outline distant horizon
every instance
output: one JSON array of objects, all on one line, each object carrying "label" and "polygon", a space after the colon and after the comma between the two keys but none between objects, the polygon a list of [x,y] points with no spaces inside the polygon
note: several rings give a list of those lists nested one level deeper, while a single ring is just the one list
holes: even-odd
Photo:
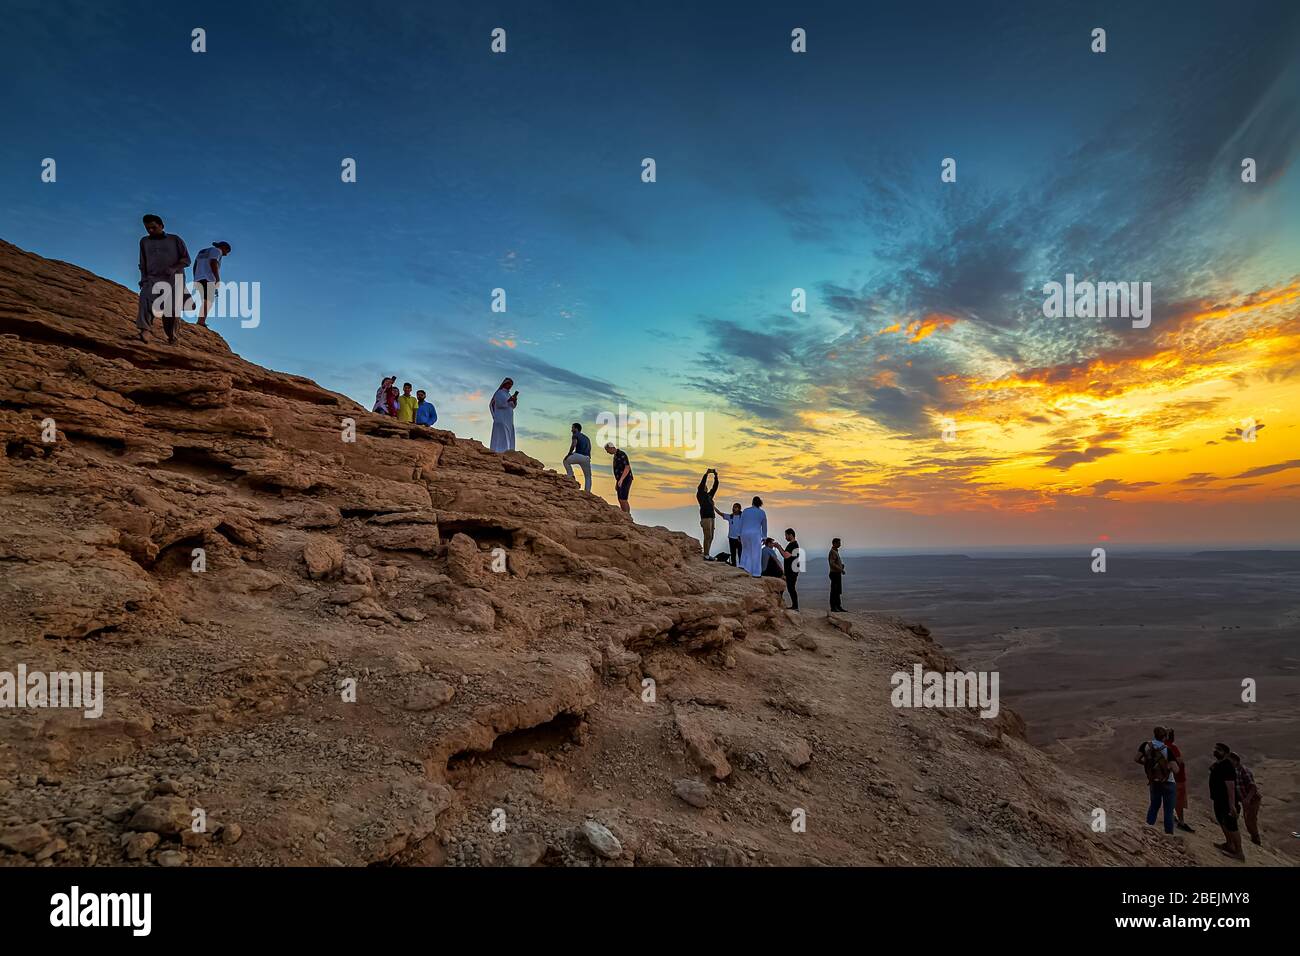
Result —
[{"label": "distant horizon", "polygon": [[1035,557],[1087,558],[1093,547],[1106,547],[1108,555],[1160,557],[1188,557],[1201,554],[1214,555],[1251,554],[1300,555],[1300,546],[1291,548],[1229,547],[1179,548],[1132,545],[1113,547],[1104,545],[1087,544],[1070,548],[1066,546],[1022,547],[967,549],[948,551],[920,548],[913,550],[899,548],[883,549],[841,548],[841,554],[847,556],[882,557],[941,557],[998,558]]}]

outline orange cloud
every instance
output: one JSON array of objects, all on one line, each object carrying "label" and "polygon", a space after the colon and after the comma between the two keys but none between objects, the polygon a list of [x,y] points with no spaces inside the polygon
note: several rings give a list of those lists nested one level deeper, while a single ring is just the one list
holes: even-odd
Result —
[{"label": "orange cloud", "polygon": [[909,321],[906,331],[909,341],[916,343],[922,341],[939,330],[950,327],[958,321],[956,317],[940,313],[929,313],[923,319]]}]

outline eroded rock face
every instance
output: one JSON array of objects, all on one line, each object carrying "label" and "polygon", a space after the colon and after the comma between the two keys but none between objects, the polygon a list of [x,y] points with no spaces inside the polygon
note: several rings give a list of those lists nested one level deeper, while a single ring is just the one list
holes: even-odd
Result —
[{"label": "eroded rock face", "polygon": [[[521,453],[496,455],[449,432],[392,422],[309,380],[264,369],[236,357],[216,331],[184,325],[177,347],[134,337],[135,293],[65,263],[48,261],[0,243],[0,668],[102,673],[103,713],[29,709],[6,712],[0,746],[0,865],[416,864],[745,865],[756,863],[972,862],[994,844],[1008,862],[1116,862],[1111,844],[1090,842],[1059,823],[1126,801],[1060,782],[1059,768],[1013,735],[1024,729],[1005,705],[997,721],[892,710],[882,678],[908,659],[946,666],[936,644],[903,627],[805,617],[793,634],[777,598],[781,583],[699,560],[693,538],[631,523],[619,510]],[[897,797],[932,778],[958,782],[913,822]],[[811,805],[817,823],[792,843],[781,813]],[[916,747],[943,740],[924,757],[928,778],[916,777]],[[959,807],[1018,802],[965,820]]]},{"label": "eroded rock face", "polygon": [[[211,738],[215,780],[235,772],[252,780],[258,767],[318,766],[322,756],[279,744],[219,746],[218,736],[246,737],[271,720],[324,720],[355,685],[355,715],[377,707],[394,726],[366,730],[400,752],[406,728],[420,728],[407,750],[420,777],[442,773],[421,763],[429,753],[451,754],[461,740],[488,747],[500,733],[592,705],[601,675],[587,661],[613,658],[615,676],[628,678],[637,658],[618,639],[701,650],[729,643],[774,619],[776,602],[747,576],[718,574],[703,587],[690,538],[629,523],[620,512],[524,454],[493,455],[477,442],[385,419],[306,379],[263,369],[234,355],[216,331],[185,325],[177,346],[134,338],[135,293],[68,265],[41,259],[0,241],[0,497],[6,521],[0,540],[0,616],[3,637],[35,659],[62,639],[82,667],[109,671],[105,716],[98,723],[73,717],[24,735],[0,763],[78,763],[97,748],[171,747],[177,732]],[[154,860],[187,825],[182,798],[154,792],[151,799],[118,814],[116,826],[163,835],[162,847],[137,837],[118,844],[119,859]],[[357,859],[421,841],[434,821],[400,825],[345,853],[327,839],[317,857]],[[580,663],[533,674],[523,649],[561,654]],[[306,854],[319,840],[272,827],[261,852],[281,843]],[[203,853],[223,845],[210,840],[184,850]],[[147,688],[167,679],[162,704]],[[128,655],[105,636],[134,642]],[[152,791],[142,778],[137,803]]]}]

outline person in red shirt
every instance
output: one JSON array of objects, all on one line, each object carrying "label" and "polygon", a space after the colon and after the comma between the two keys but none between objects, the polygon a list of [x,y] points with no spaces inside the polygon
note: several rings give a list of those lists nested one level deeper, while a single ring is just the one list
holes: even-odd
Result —
[{"label": "person in red shirt", "polygon": [[1175,773],[1176,793],[1175,805],[1176,825],[1179,829],[1188,832],[1194,832],[1193,828],[1185,822],[1184,814],[1187,807],[1187,791],[1186,768],[1180,750],[1175,744],[1175,731],[1170,727],[1166,732],[1165,742],[1171,759],[1177,762],[1177,769]]}]

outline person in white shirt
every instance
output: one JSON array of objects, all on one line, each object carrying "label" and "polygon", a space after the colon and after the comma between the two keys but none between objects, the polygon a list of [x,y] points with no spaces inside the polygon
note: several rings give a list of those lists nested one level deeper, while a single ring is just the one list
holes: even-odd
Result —
[{"label": "person in white shirt", "polygon": [[202,250],[196,256],[193,267],[195,284],[199,287],[200,299],[197,325],[206,326],[206,318],[219,287],[221,262],[222,258],[231,252],[230,244],[223,241],[216,241],[213,245]]},{"label": "person in white shirt", "polygon": [[732,505],[731,513],[725,513],[715,507],[716,514],[724,518],[728,524],[728,541],[730,552],[730,562],[733,567],[739,566],[739,560],[742,549],[740,534],[742,508],[741,503],[737,502]]}]

